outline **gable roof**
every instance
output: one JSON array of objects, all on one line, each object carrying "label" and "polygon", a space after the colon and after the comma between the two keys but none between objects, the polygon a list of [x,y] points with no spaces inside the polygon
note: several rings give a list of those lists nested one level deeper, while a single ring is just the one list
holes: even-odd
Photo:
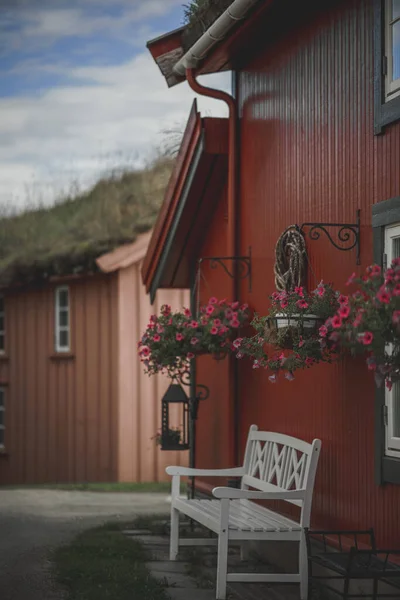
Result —
[{"label": "gable roof", "polygon": [[228,120],[220,118],[201,118],[194,101],[178,155],[165,195],[164,201],[153,231],[142,269],[142,279],[153,301],[157,288],[190,288],[190,276],[191,258],[208,221],[211,212],[221,189],[225,185],[227,169],[228,139]]}]

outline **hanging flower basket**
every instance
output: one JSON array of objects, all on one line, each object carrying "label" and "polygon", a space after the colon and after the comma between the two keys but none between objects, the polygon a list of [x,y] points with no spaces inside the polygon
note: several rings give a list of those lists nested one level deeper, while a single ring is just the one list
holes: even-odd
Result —
[{"label": "hanging flower basket", "polygon": [[320,362],[332,362],[334,355],[334,344],[321,336],[321,330],[326,319],[334,314],[339,306],[338,295],[333,289],[331,285],[321,282],[311,294],[302,287],[296,287],[293,292],[274,293],[271,297],[271,307],[269,312],[265,317],[256,316],[251,323],[255,330],[255,335],[235,341],[238,358],[249,357],[253,362],[253,368],[262,368],[272,371],[269,379],[274,382],[280,372],[284,372],[286,378],[290,380],[294,378],[293,372],[299,369],[308,368]]},{"label": "hanging flower basket", "polygon": [[217,298],[212,297],[207,305],[200,307],[199,317],[194,317],[188,308],[173,313],[170,306],[162,306],[160,315],[152,315],[146,330],[138,344],[139,357],[145,368],[145,372],[151,375],[161,372],[172,378],[178,377],[189,369],[191,360],[202,354],[210,354],[218,360],[224,358],[231,350],[232,341],[237,335],[239,328],[247,322],[249,313],[247,305],[241,305],[237,302],[218,301]]}]

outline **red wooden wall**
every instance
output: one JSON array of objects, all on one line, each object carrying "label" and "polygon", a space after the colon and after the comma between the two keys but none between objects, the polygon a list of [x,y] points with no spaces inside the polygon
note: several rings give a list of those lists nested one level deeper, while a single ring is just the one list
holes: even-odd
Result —
[{"label": "red wooden wall", "polygon": [[[266,313],[269,295],[274,291],[273,268],[275,242],[288,225],[309,221],[354,222],[357,208],[361,209],[361,267],[356,267],[355,251],[344,253],[337,250],[325,240],[307,242],[310,261],[315,277],[310,272],[310,286],[322,279],[343,288],[347,277],[372,262],[371,205],[400,194],[400,124],[392,125],[379,137],[373,135],[373,0],[353,0],[340,4],[321,15],[304,11],[291,20],[289,14],[281,15],[278,28],[271,15],[263,25],[264,41],[251,61],[238,73],[237,90],[241,121],[241,189],[240,242],[243,255],[251,244],[253,257],[253,290],[249,294],[247,281],[242,282],[240,299],[260,313]],[[291,434],[309,441],[318,436],[323,442],[313,510],[313,525],[339,528],[375,526],[380,545],[397,547],[400,536],[400,487],[389,485],[378,487],[374,481],[374,383],[362,360],[349,360],[335,365],[322,365],[298,374],[294,382],[269,383],[266,373],[254,371],[244,362],[240,364],[240,387],[242,451],[249,424],[256,423],[262,428]],[[205,440],[208,424],[201,412],[199,424],[199,448],[206,453],[212,452]],[[222,222],[219,213],[210,227],[208,242],[215,249]],[[215,429],[214,403],[209,400],[208,416]],[[222,450],[208,462],[208,466],[221,464]],[[286,26],[287,30],[273,42],[274,32]],[[218,448],[225,447],[219,430]],[[231,283],[225,278],[226,291]],[[220,424],[226,423],[222,414]]]}]

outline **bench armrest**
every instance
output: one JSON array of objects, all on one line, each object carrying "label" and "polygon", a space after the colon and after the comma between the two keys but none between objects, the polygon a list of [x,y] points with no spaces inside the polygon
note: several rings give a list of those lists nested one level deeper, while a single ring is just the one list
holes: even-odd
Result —
[{"label": "bench armrest", "polygon": [[255,490],[256,491],[243,490],[227,487],[215,487],[212,492],[215,497],[221,499],[237,499],[260,500],[304,500],[305,496],[306,490],[295,490],[271,491],[266,492]]},{"label": "bench armrest", "polygon": [[219,477],[230,476],[235,476],[239,477],[245,474],[245,469],[241,467],[226,469],[213,469],[209,470],[205,469],[196,469],[177,466],[170,466],[166,468],[166,474],[173,476],[179,475],[180,476],[215,476]]}]

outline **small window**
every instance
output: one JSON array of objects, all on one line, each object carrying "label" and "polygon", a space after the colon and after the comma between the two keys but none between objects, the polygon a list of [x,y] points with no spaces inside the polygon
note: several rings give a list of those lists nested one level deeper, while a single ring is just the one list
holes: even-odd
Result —
[{"label": "small window", "polygon": [[69,288],[66,286],[56,288],[55,296],[55,351],[61,353],[70,351],[70,301]]},{"label": "small window", "polygon": [[[400,458],[400,382],[394,382],[391,392],[386,389],[385,396],[385,400],[387,415],[385,426],[386,431],[385,439],[386,437],[386,455]],[[400,224],[386,227],[385,234],[385,251],[387,264],[389,267],[393,259],[400,257]],[[388,346],[387,351],[390,353],[392,349]]]},{"label": "small window", "polygon": [[3,449],[5,446],[5,389],[4,387],[0,387],[0,449]]},{"label": "small window", "polygon": [[400,0],[386,0],[385,5],[385,49],[387,64],[385,70],[385,83],[386,101],[389,101],[396,96],[400,95]]},{"label": "small window", "polygon": [[4,296],[0,295],[0,354],[4,353],[5,351],[5,309]]}]

